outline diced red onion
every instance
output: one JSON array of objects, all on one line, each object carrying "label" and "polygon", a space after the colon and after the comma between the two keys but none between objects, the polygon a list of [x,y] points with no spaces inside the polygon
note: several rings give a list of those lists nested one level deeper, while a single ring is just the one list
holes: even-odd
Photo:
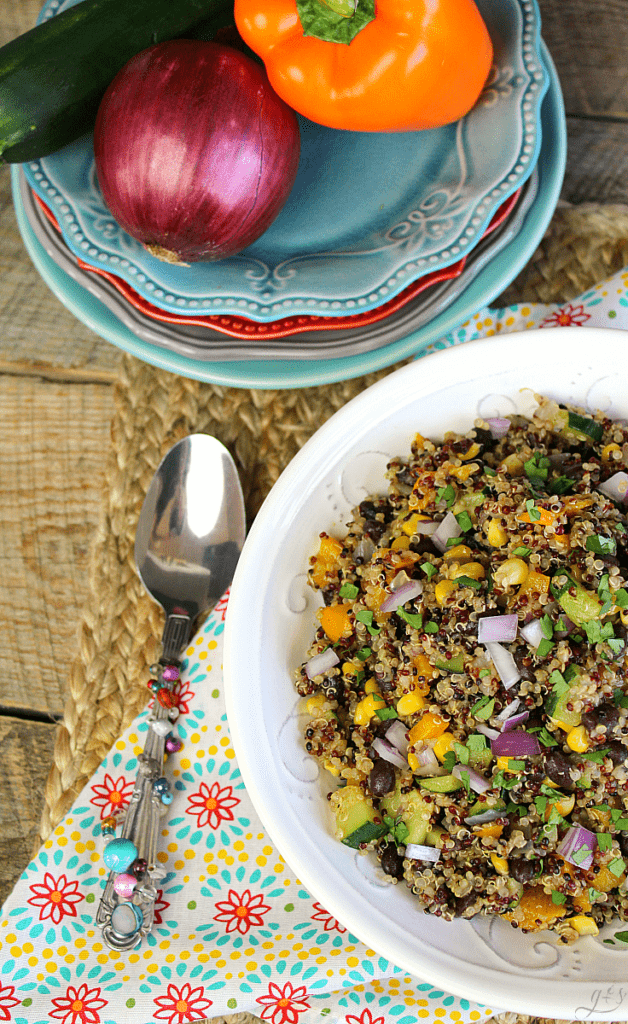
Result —
[{"label": "diced red onion", "polygon": [[518,626],[518,614],[513,614],[488,616],[480,618],[478,622],[478,640],[483,643],[492,642],[511,642],[516,638]]},{"label": "diced red onion", "polygon": [[491,435],[494,439],[499,439],[505,436],[509,431],[511,424],[509,419],[498,417],[486,419],[490,429]]},{"label": "diced red onion", "polygon": [[613,500],[620,502],[626,502],[628,499],[628,475],[623,471],[619,471],[609,478],[597,485],[597,489],[605,495]]},{"label": "diced red onion", "polygon": [[498,643],[494,642],[486,642],[485,647],[499,675],[505,689],[509,689],[513,685],[522,677],[517,667],[512,654]]},{"label": "diced red onion", "polygon": [[414,770],[414,774],[424,777],[428,777],[445,774],[445,772],[431,747],[426,744],[422,746],[414,748],[416,757],[418,762],[418,767]]},{"label": "diced red onion", "polygon": [[446,550],[448,540],[455,538],[460,536],[462,532],[461,528],[453,513],[449,510],[443,519],[438,525],[435,531],[432,535],[432,542],[442,554]]},{"label": "diced red onion", "polygon": [[529,717],[529,711],[525,710],[512,716],[504,721],[502,725],[502,732],[506,732],[516,728],[518,726],[523,724]]},{"label": "diced red onion", "polygon": [[520,634],[530,646],[536,649],[543,638],[543,631],[540,619],[532,619],[530,622],[520,628]]},{"label": "diced red onion", "polygon": [[486,736],[492,740],[496,738],[500,735],[499,731],[494,729],[483,723],[481,723],[476,726],[476,730]]},{"label": "diced red onion", "polygon": [[[594,853],[597,847],[597,839],[594,833],[580,825],[572,825],[567,832],[556,849],[558,854],[562,856],[565,860],[585,870],[589,869],[593,862]],[[588,854],[583,858],[574,859],[574,855],[581,849],[588,849]]]},{"label": "diced red onion", "polygon": [[497,721],[502,723],[514,715],[520,704],[519,698],[516,698],[506,706],[502,710],[499,714],[495,716]]},{"label": "diced red onion", "polygon": [[540,755],[541,751],[539,743],[536,736],[523,730],[515,730],[500,733],[491,743],[491,748],[494,756],[523,757],[532,757]]},{"label": "diced red onion", "polygon": [[434,521],[419,521],[414,528],[415,533],[430,536],[434,534],[438,526],[438,523]]},{"label": "diced red onion", "polygon": [[400,720],[394,720],[387,729],[385,735],[386,740],[394,746],[402,755],[406,755],[408,749],[407,728]]},{"label": "diced red onion", "polygon": [[439,861],[441,855],[441,851],[435,848],[417,844],[408,844],[405,848],[405,856],[407,859],[429,861],[435,863]]},{"label": "diced red onion", "polygon": [[408,768],[407,761],[391,743],[384,737],[378,737],[373,740],[372,745],[373,749],[384,759],[403,770]]},{"label": "diced red onion", "polygon": [[420,595],[423,588],[422,582],[417,580],[410,580],[393,590],[386,598],[380,607],[380,612],[391,612]]},{"label": "diced red onion", "polygon": [[314,679],[317,675],[321,675],[338,664],[340,660],[338,656],[332,647],[328,647],[322,652],[311,658],[305,665],[305,670],[309,679]]},{"label": "diced red onion", "polygon": [[452,768],[452,774],[462,780],[465,772],[468,776],[469,786],[475,793],[484,793],[492,787],[492,783],[479,773],[467,765],[457,764]]},{"label": "diced red onion", "polygon": [[494,821],[504,815],[504,810],[499,810],[495,808],[491,808],[478,814],[469,816],[464,818],[465,823],[472,825],[480,825]]}]

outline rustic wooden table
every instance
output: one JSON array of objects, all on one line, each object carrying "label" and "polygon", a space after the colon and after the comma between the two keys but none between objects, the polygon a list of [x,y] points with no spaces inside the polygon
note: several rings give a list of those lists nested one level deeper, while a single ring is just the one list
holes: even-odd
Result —
[{"label": "rustic wooden table", "polygon": [[[14,216],[8,166],[0,170],[0,645],[0,904],[28,861],[35,840],[43,799],[43,788],[51,762],[56,718],[62,713],[68,671],[76,649],[76,626],[86,593],[87,551],[97,518],[113,407],[112,388],[121,354],[77,321],[43,283],[24,249]],[[571,203],[628,203],[628,0],[539,0],[543,19],[543,35],[556,64],[564,92],[568,129],[568,165],[561,199]],[[0,0],[0,46],[35,24],[41,0]]]}]

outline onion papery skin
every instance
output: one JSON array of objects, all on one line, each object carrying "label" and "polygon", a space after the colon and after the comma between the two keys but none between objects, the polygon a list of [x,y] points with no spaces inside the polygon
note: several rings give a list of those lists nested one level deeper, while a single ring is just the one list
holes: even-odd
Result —
[{"label": "onion papery skin", "polygon": [[275,219],[288,198],[296,177],[300,152],[300,137],[296,113],[272,90],[263,67],[231,47],[200,40],[174,40],[150,47],[132,58],[111,83],[100,104],[94,131],[94,147],[97,178],[107,207],[120,226],[155,255],[168,262],[185,264],[222,259],[236,255],[261,236]]}]

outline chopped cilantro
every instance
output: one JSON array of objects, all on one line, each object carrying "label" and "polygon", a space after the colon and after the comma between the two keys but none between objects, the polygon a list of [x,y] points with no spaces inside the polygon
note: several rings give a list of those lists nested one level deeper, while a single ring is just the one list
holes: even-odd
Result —
[{"label": "chopped cilantro", "polygon": [[443,766],[450,774],[456,762],[456,756],[453,750],[449,750],[444,756],[443,761]]},{"label": "chopped cilantro", "polygon": [[547,824],[550,825],[557,825],[563,823],[564,819],[563,817],[557,809],[554,804],[551,808]]},{"label": "chopped cilantro", "polygon": [[495,470],[491,467],[487,465],[484,465],[484,472],[486,476],[492,477],[496,476],[496,470]]},{"label": "chopped cilantro", "polygon": [[511,770],[516,771],[525,769],[526,765],[525,761],[512,758],[508,758],[508,768]]},{"label": "chopped cilantro", "polygon": [[623,649],[625,645],[623,640],[620,638],[608,638],[607,643],[614,655],[620,654]]},{"label": "chopped cilantro", "polygon": [[590,902],[594,902],[597,899],[605,897],[605,893],[601,892],[593,887],[592,886],[588,888],[588,898]]},{"label": "chopped cilantro", "polygon": [[547,807],[548,799],[546,796],[539,796],[534,797],[535,806],[537,811],[540,815],[544,815]]},{"label": "chopped cilantro", "polygon": [[479,673],[479,677],[481,678],[492,675],[489,669],[481,669]]},{"label": "chopped cilantro", "polygon": [[421,564],[421,568],[429,578],[430,578],[438,572],[437,568],[427,561]]},{"label": "chopped cilantro", "polygon": [[437,633],[439,628],[436,622],[426,622],[423,628],[426,633]]},{"label": "chopped cilantro", "polygon": [[446,544],[446,548],[451,548],[449,547],[457,546],[460,542],[459,536],[454,537],[447,538]]},{"label": "chopped cilantro", "polygon": [[469,751],[474,754],[477,754],[485,749],[487,745],[486,737],[479,733],[473,733],[468,737],[466,745]]},{"label": "chopped cilantro", "polygon": [[592,853],[591,849],[587,846],[582,846],[572,854],[573,862],[579,867]]},{"label": "chopped cilantro", "polygon": [[385,721],[399,718],[395,709],[391,707],[381,709],[376,709],[376,714],[380,720]]},{"label": "chopped cilantro", "polygon": [[628,608],[628,591],[622,588],[615,592],[615,602],[618,608]]},{"label": "chopped cilantro", "polygon": [[452,485],[448,484],[447,486],[439,488],[437,492],[437,500],[439,501],[444,500],[449,508],[454,504],[456,497],[456,493]]},{"label": "chopped cilantro", "polygon": [[[623,812],[619,809],[614,808],[610,810],[610,814],[612,822],[615,823],[621,816]],[[608,810],[608,807],[604,808]]]},{"label": "chopped cilantro", "polygon": [[466,765],[469,763],[470,757],[470,752],[466,746],[458,742],[454,742],[454,749],[458,757],[459,762]]},{"label": "chopped cilantro", "polygon": [[461,529],[463,533],[469,532],[473,528],[473,524],[468,512],[463,511],[455,515],[456,520]]},{"label": "chopped cilantro", "polygon": [[572,411],[568,411],[568,425],[569,429],[588,438],[590,438],[597,442],[601,441],[603,434],[603,429],[602,424],[590,418],[581,415]]},{"label": "chopped cilantro", "polygon": [[603,574],[600,580],[598,588],[598,595],[602,600],[606,599],[610,597],[609,580],[609,574]]},{"label": "chopped cilantro", "polygon": [[551,895],[552,901],[555,905],[563,905],[566,901],[566,894],[555,891],[552,891]]},{"label": "chopped cilantro", "polygon": [[628,943],[628,931],[622,931],[624,932],[619,932],[615,933],[615,938],[622,942]]},{"label": "chopped cilantro", "polygon": [[550,640],[553,636],[554,631],[554,627],[551,619],[549,615],[545,614],[540,618],[540,625],[543,637]]},{"label": "chopped cilantro", "polygon": [[591,761],[595,763],[602,763],[605,757],[608,753],[608,749],[602,749],[604,750],[591,751],[587,752],[582,755],[584,759]]},{"label": "chopped cilantro", "polygon": [[529,517],[532,522],[538,521],[541,517],[541,513],[534,503],[534,499],[530,498],[531,499],[527,499],[525,504]]},{"label": "chopped cilantro", "polygon": [[628,708],[628,695],[624,694],[621,688],[616,688],[613,695],[614,702],[616,706],[624,708]]},{"label": "chopped cilantro", "polygon": [[579,667],[573,664],[569,664],[563,673],[564,678],[566,682],[571,683],[574,678],[579,674]]},{"label": "chopped cilantro", "polygon": [[355,585],[349,582],[344,582],[341,587],[339,593],[341,597],[351,599],[355,599],[359,592],[359,588]]},{"label": "chopped cilantro", "polygon": [[615,555],[616,551],[616,542],[612,537],[608,537],[602,534],[595,534],[587,537],[585,545],[586,549],[595,553],[600,554]]},{"label": "chopped cilantro", "polygon": [[619,817],[614,823],[617,830],[622,831],[628,831],[628,818],[623,817]]},{"label": "chopped cilantro", "polygon": [[360,661],[364,661],[368,659],[368,657],[372,654],[372,650],[369,646],[365,646],[358,651],[356,656]]},{"label": "chopped cilantro", "polygon": [[562,696],[569,688],[569,687],[564,677],[560,671],[554,670],[549,677],[549,683],[552,684],[553,692],[559,696]]},{"label": "chopped cilantro", "polygon": [[507,790],[512,789],[519,784],[521,780],[518,776],[514,775],[510,777],[506,777],[503,771],[499,770],[493,777],[493,782],[495,786]]},{"label": "chopped cilantro", "polygon": [[608,865],[608,869],[615,877],[619,877],[624,873],[626,865],[624,861],[621,857],[617,857],[611,861]]},{"label": "chopped cilantro", "polygon": [[561,495],[566,493],[573,488],[574,482],[570,477],[561,474],[552,481],[551,490],[557,495]]},{"label": "chopped cilantro", "polygon": [[524,546],[517,546],[513,551],[513,555],[521,557],[527,557],[531,552],[531,548]]},{"label": "chopped cilantro", "polygon": [[538,738],[543,745],[547,747],[558,745],[557,741],[547,729],[548,728],[543,727],[538,734]]},{"label": "chopped cilantro", "polygon": [[423,622],[422,613],[417,613],[415,614],[406,612],[403,608],[396,609],[396,613],[402,620],[406,622],[414,628],[421,629]]},{"label": "chopped cilantro", "polygon": [[517,804],[510,801],[506,807],[506,814],[517,813],[520,817],[527,813],[528,808],[524,805]]},{"label": "chopped cilantro", "polygon": [[471,713],[478,719],[485,721],[489,719],[492,716],[495,704],[495,698],[489,698],[484,695],[471,709]]},{"label": "chopped cilantro", "polygon": [[546,657],[550,652],[554,645],[553,641],[544,637],[540,642],[537,648],[536,653],[537,657],[542,658]]},{"label": "chopped cilantro", "polygon": [[598,832],[596,835],[598,846],[601,852],[604,852],[612,848],[612,837],[606,833],[602,833]]},{"label": "chopped cilantro", "polygon": [[460,771],[460,779],[468,795],[470,791],[470,776],[468,771]]},{"label": "chopped cilantro", "polygon": [[537,485],[543,481],[547,480],[550,462],[548,457],[535,452],[530,459],[524,462],[524,468],[527,475],[531,482]]},{"label": "chopped cilantro", "polygon": [[598,619],[594,619],[587,622],[581,623],[586,633],[589,644],[595,644],[614,637],[613,627],[611,623],[607,623],[602,625]]},{"label": "chopped cilantro", "polygon": [[364,609],[356,612],[356,619],[366,625],[368,631],[371,636],[377,636],[381,632],[381,628],[377,628],[372,625],[373,619],[373,611]]},{"label": "chopped cilantro", "polygon": [[481,582],[465,575],[461,575],[456,578],[456,582],[461,585],[471,587],[478,590],[481,586]]}]

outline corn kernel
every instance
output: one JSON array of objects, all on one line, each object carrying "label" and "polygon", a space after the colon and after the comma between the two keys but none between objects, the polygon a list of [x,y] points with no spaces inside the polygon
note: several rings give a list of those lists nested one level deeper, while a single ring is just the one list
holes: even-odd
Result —
[{"label": "corn kernel", "polygon": [[589,747],[588,737],[584,725],[579,725],[569,731],[567,737],[566,742],[570,749],[576,752],[585,752]]},{"label": "corn kernel", "polygon": [[420,766],[419,761],[417,756],[413,751],[409,751],[407,755],[408,764],[412,772],[417,772]]},{"label": "corn kernel", "polygon": [[391,550],[397,551],[400,550],[406,550],[409,548],[411,541],[410,537],[406,536],[399,536],[392,541],[391,546]]},{"label": "corn kernel", "polygon": [[462,576],[467,576],[475,580],[483,579],[486,574],[484,567],[480,562],[470,562],[453,569],[451,575],[454,580]]},{"label": "corn kernel", "polygon": [[438,759],[442,762],[447,752],[451,750],[455,741],[455,738],[453,734],[449,732],[443,732],[434,743],[433,750]]},{"label": "corn kernel", "polygon": [[621,447],[616,443],[610,443],[602,448],[601,458],[603,462],[610,461],[613,452],[617,452],[621,453]]},{"label": "corn kernel", "polygon": [[326,697],[322,694],[318,694],[308,698],[306,706],[307,712],[310,716],[314,717],[321,712],[323,706],[326,702]]},{"label": "corn kernel", "polygon": [[621,609],[620,612],[620,618],[622,622],[622,624],[628,626],[628,609]]},{"label": "corn kernel", "polygon": [[374,715],[376,710],[385,707],[385,701],[377,697],[373,694],[369,694],[359,702],[355,709],[354,718],[355,725],[366,725]]},{"label": "corn kernel", "polygon": [[577,931],[579,935],[597,935],[599,930],[594,920],[586,915],[579,915],[567,919],[566,922]]},{"label": "corn kernel", "polygon": [[442,557],[446,561],[455,561],[459,562],[464,559],[471,559],[472,555],[472,550],[467,544],[458,544],[446,550]]},{"label": "corn kernel", "polygon": [[381,697],[377,683],[374,678],[370,678],[365,682],[364,686],[364,690],[366,694],[376,694]]},{"label": "corn kernel", "polygon": [[503,831],[504,826],[496,823],[486,824],[482,826],[473,826],[473,830],[474,834],[481,838],[499,838]]},{"label": "corn kernel", "polygon": [[507,859],[498,855],[495,853],[491,853],[490,856],[491,861],[496,871],[502,875],[507,875],[509,870]]},{"label": "corn kernel", "polygon": [[411,715],[425,706],[425,700],[422,695],[415,691],[410,692],[401,697],[397,704],[396,708],[398,715],[405,716]]},{"label": "corn kernel", "polygon": [[327,759],[324,763],[324,768],[331,774],[336,777],[340,775],[340,770],[338,766],[332,764],[332,762]]},{"label": "corn kernel", "polygon": [[498,468],[498,472],[514,477],[517,477],[522,475],[524,471],[524,466],[523,462],[519,456],[513,453],[505,458]]},{"label": "corn kernel", "polygon": [[528,575],[529,569],[527,563],[520,558],[514,557],[505,560],[495,571],[493,575],[494,582],[500,587],[504,587],[522,584]]},{"label": "corn kernel", "polygon": [[342,674],[346,676],[352,676],[356,675],[359,669],[353,661],[347,661],[342,664]]},{"label": "corn kernel", "polygon": [[478,455],[480,451],[480,447],[477,442],[473,442],[468,449],[464,454],[460,454],[459,457],[462,461],[466,461],[474,458]]},{"label": "corn kernel", "polygon": [[551,788],[556,789],[560,788],[557,783],[551,781],[547,775],[543,780],[543,785],[545,785]]},{"label": "corn kernel", "polygon": [[499,770],[511,772],[509,773],[514,774],[518,774],[519,769],[510,767],[510,760],[517,760],[506,756],[501,756],[496,759],[496,763]]},{"label": "corn kernel", "polygon": [[555,800],[549,800],[545,810],[545,820],[548,821],[553,807],[563,818],[570,814],[574,807],[575,803],[575,797],[574,793],[569,795],[562,795]]},{"label": "corn kernel", "polygon": [[508,541],[508,533],[499,520],[492,518],[489,524],[487,532],[487,538],[490,545],[494,547],[501,547]]},{"label": "corn kernel", "polygon": [[[422,652],[413,658],[413,665],[416,669],[419,676],[423,676],[427,680],[434,678],[436,672],[426,655]],[[429,685],[426,689],[421,691],[426,693],[429,692]]]},{"label": "corn kernel", "polygon": [[434,592],[435,598],[438,604],[442,606],[451,592],[456,588],[453,582],[449,580],[443,580],[435,585]]},{"label": "corn kernel", "polygon": [[417,525],[420,521],[424,521],[428,519],[428,517],[419,513],[414,513],[400,523],[402,531],[410,537],[412,537],[416,530]]}]

